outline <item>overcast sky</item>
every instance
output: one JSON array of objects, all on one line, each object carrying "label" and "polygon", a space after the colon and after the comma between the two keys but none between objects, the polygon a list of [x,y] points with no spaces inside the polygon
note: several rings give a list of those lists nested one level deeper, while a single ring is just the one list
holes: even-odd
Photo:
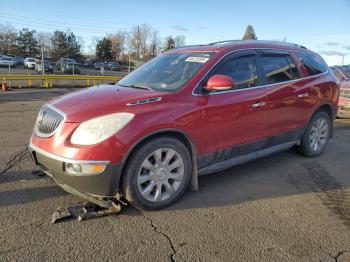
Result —
[{"label": "overcast sky", "polygon": [[67,0],[54,1],[28,0],[23,1],[13,0],[9,1],[2,1],[0,11],[0,24],[9,23],[19,29],[25,27],[39,31],[69,30],[82,37],[87,49],[93,37],[102,37],[108,33],[112,33],[121,29],[128,30],[134,25],[146,23],[158,30],[162,37],[180,34],[186,36],[186,44],[208,43],[214,41],[241,38],[248,24],[252,24],[259,39],[270,40],[278,40],[298,43],[320,53],[326,60],[329,65],[341,64],[343,54],[345,57],[344,64],[350,64],[350,0],[252,0],[225,1],[187,0],[165,1],[167,0],[143,1],[129,0],[125,1]]}]

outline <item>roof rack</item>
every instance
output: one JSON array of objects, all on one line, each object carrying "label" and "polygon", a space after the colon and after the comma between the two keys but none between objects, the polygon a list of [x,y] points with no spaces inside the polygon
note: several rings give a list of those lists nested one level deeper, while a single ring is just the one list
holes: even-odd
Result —
[{"label": "roof rack", "polygon": [[222,40],[224,41],[219,41],[210,43],[207,45],[214,45],[221,44],[225,44],[233,42],[239,41],[241,40]]},{"label": "roof rack", "polygon": [[288,42],[280,41],[262,40],[239,40],[235,39],[237,40],[226,40],[214,42],[206,44],[188,45],[181,46],[174,49],[179,49],[193,47],[197,47],[211,45],[224,45],[236,42],[254,42],[267,43],[271,43],[271,44],[275,43],[282,44],[299,47],[300,48],[307,49],[306,47],[298,44]]}]

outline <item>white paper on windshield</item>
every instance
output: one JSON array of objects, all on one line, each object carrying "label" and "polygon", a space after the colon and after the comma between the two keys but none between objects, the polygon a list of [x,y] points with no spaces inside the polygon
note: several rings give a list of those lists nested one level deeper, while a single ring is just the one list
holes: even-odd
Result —
[{"label": "white paper on windshield", "polygon": [[193,57],[189,57],[184,61],[189,62],[191,62],[204,63],[208,61],[210,59],[206,57],[202,57],[194,56]]}]

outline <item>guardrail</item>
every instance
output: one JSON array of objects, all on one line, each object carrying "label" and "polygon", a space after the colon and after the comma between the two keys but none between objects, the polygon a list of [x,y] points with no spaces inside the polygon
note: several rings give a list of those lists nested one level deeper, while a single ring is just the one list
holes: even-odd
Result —
[{"label": "guardrail", "polygon": [[52,84],[53,80],[72,80],[74,84],[75,79],[76,80],[81,80],[86,81],[86,86],[90,86],[92,81],[95,86],[97,81],[103,81],[101,82],[108,81],[112,81],[114,82],[119,80],[123,77],[117,76],[105,76],[83,75],[67,75],[49,74],[46,74],[42,75],[0,75],[0,79],[2,80],[2,90],[5,91],[7,86],[7,81],[27,81],[28,87],[32,87],[32,81],[37,80],[41,80],[43,83],[43,87],[48,88],[53,86]]}]

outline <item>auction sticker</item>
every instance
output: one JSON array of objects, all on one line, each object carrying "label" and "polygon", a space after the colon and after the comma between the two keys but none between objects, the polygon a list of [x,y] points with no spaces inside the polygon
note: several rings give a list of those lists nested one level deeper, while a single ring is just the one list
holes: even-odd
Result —
[{"label": "auction sticker", "polygon": [[189,62],[191,62],[204,63],[208,61],[210,59],[206,57],[191,56],[193,57],[189,57],[184,61]]}]

